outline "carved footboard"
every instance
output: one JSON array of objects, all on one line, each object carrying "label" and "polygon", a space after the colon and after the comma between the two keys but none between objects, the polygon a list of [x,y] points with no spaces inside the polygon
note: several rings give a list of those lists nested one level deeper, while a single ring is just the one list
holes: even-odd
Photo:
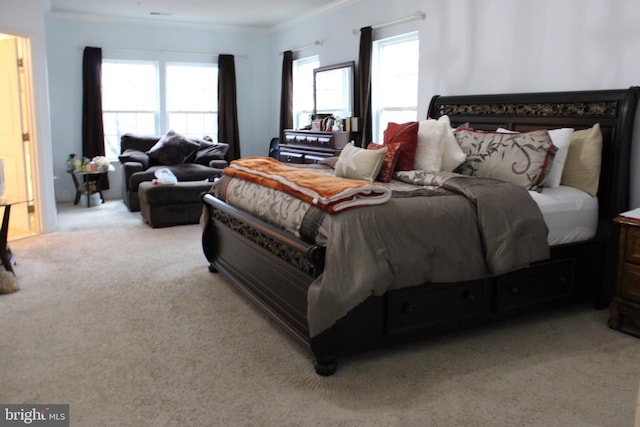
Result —
[{"label": "carved footboard", "polygon": [[[275,322],[314,355],[316,372],[321,375],[332,375],[336,369],[336,356],[345,352],[338,349],[333,334],[329,332],[310,340],[307,319],[307,292],[310,285],[321,272],[324,265],[324,247],[307,243],[231,206],[208,194],[203,194],[202,198],[205,210],[202,239],[203,250],[211,272],[220,272],[239,290]],[[379,307],[376,315],[381,319],[382,313]],[[353,341],[348,340],[347,347],[355,345]],[[360,331],[353,331],[357,337]],[[367,310],[371,310],[369,303]]]},{"label": "carved footboard", "polygon": [[307,290],[311,282],[322,271],[324,258],[324,248],[316,245],[310,245],[272,226],[228,205],[209,194],[203,194],[203,200],[206,211],[206,220],[203,226],[202,246],[211,271],[220,271],[240,290],[301,343],[309,347],[309,334],[306,320],[307,300]]}]

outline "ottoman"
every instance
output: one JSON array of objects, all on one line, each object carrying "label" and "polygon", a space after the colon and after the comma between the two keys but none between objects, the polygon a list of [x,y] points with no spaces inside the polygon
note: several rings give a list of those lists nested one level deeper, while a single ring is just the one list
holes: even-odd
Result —
[{"label": "ottoman", "polygon": [[176,225],[197,224],[201,215],[203,206],[201,199],[201,193],[209,191],[213,183],[207,180],[199,181],[185,181],[170,185],[154,184],[148,181],[140,183],[138,192],[142,219],[153,228],[167,227]]}]

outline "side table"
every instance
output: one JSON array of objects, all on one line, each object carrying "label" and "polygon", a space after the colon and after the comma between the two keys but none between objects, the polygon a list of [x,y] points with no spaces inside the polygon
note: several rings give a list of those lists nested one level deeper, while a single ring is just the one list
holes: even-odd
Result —
[{"label": "side table", "polygon": [[[90,207],[91,194],[98,193],[104,203],[104,199],[102,192],[108,172],[116,169],[112,165],[107,169],[103,170],[83,171],[70,171],[76,191],[74,201],[74,205],[78,204],[83,193],[86,193],[87,197],[87,207]],[[82,176],[81,180],[77,179]]]},{"label": "side table", "polygon": [[11,251],[7,243],[9,227],[9,222],[11,207],[12,205],[20,203],[26,203],[26,201],[19,201],[7,199],[0,199],[0,206],[4,207],[2,223],[0,230],[0,258],[5,269],[15,275],[13,265],[15,262],[15,256]]},{"label": "side table", "polygon": [[632,334],[640,333],[640,219],[618,216],[613,220],[620,225],[619,252],[618,258],[617,275],[615,290],[610,307],[610,316],[608,326],[621,331],[626,325]]}]

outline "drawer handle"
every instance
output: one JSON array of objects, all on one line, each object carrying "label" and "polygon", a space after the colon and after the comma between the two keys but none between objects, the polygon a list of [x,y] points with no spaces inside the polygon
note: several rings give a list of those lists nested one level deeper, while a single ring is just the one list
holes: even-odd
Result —
[{"label": "drawer handle", "polygon": [[411,304],[407,303],[403,303],[402,308],[401,306],[401,311],[406,314],[411,314],[415,311],[415,307]]},{"label": "drawer handle", "polygon": [[469,290],[465,290],[462,295],[463,300],[474,301],[476,300],[476,296],[473,292]]}]

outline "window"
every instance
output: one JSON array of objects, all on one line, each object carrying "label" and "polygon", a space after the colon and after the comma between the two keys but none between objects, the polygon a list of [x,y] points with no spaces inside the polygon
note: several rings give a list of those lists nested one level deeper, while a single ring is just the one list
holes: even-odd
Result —
[{"label": "window", "polygon": [[106,158],[115,159],[120,153],[120,136],[128,132],[146,135],[156,134],[159,108],[158,89],[158,70],[157,63],[151,62],[102,62],[102,100]]},{"label": "window", "polygon": [[145,135],[160,135],[171,129],[186,136],[197,137],[209,136],[215,141],[217,137],[217,84],[218,70],[215,64],[166,63],[154,61],[124,61],[104,60],[102,66],[102,81],[103,115],[105,139],[105,152],[108,159],[116,159],[120,152],[120,137],[127,132]]},{"label": "window", "polygon": [[419,57],[419,41],[417,32],[407,34],[379,40],[373,42],[372,63],[372,108],[373,140],[379,143],[383,143],[383,133],[389,122],[403,123],[417,120],[418,75]]},{"label": "window", "polygon": [[319,56],[313,56],[311,57],[294,60],[292,69],[293,79],[293,125],[294,129],[298,129],[310,124],[310,118],[313,113],[314,104],[313,97],[313,70],[319,66]]},{"label": "window", "polygon": [[212,65],[200,65],[168,64],[167,68],[166,83],[166,107],[168,119],[168,129],[172,129],[187,136],[200,138],[207,135],[213,138],[217,133],[217,92],[218,68]]}]

